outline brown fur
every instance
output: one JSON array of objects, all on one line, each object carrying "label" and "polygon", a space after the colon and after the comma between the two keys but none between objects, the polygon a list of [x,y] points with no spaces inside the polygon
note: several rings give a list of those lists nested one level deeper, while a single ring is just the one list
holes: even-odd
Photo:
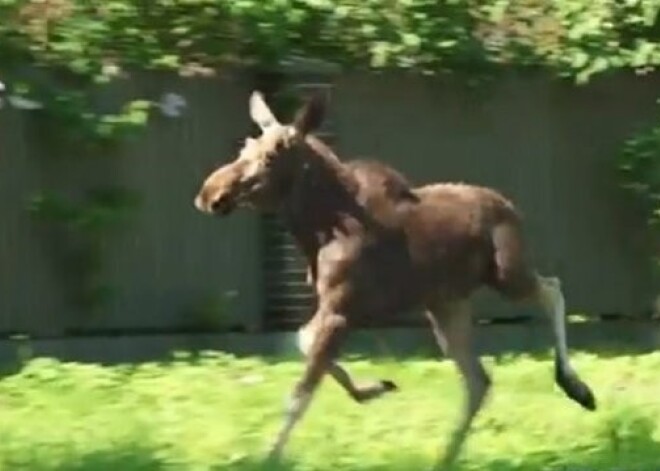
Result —
[{"label": "brown fur", "polygon": [[380,162],[359,160],[344,163],[322,141],[310,134],[321,122],[322,104],[317,100],[310,101],[298,112],[292,125],[279,125],[259,93],[254,93],[250,103],[252,117],[262,128],[264,135],[247,143],[239,158],[213,172],[205,181],[195,201],[198,210],[223,215],[244,204],[279,212],[307,260],[318,301],[318,310],[300,332],[300,347],[307,360],[306,370],[294,390],[285,423],[272,448],[271,456],[279,456],[292,429],[303,414],[320,380],[327,372],[356,400],[363,403],[397,387],[387,380],[357,386],[337,361],[342,341],[351,328],[414,309],[424,309],[441,349],[454,361],[466,384],[467,400],[463,417],[446,451],[444,465],[450,466],[457,456],[471,424],[485,398],[491,382],[473,347],[469,296],[481,286],[488,286],[511,300],[534,302],[550,315],[556,335],[557,356],[556,365],[557,382],[569,396],[588,409],[595,409],[595,397],[573,370],[568,361],[564,327],[563,301],[558,280],[539,276],[527,258],[520,216],[512,203],[496,190],[468,184],[439,183],[413,188],[402,174]]}]

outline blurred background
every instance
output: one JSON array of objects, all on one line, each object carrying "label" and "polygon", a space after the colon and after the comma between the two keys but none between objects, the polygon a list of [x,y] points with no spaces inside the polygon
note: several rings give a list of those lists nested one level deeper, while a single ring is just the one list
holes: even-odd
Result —
[{"label": "blurred background", "polygon": [[[261,89],[280,120],[285,121],[308,93],[326,93],[330,111],[319,135],[346,160],[359,156],[379,159],[404,172],[416,184],[456,180],[492,186],[515,200],[524,215],[534,257],[542,273],[561,277],[569,311],[569,342],[579,371],[596,392],[601,409],[588,415],[564,398],[553,384],[550,330],[543,317],[484,292],[476,294],[479,348],[498,377],[492,405],[478,418],[462,470],[660,470],[660,355],[660,110],[660,0],[0,0],[0,338],[0,469],[35,471],[166,470],[262,470],[258,455],[281,422],[281,401],[303,368],[295,349],[295,332],[314,308],[303,262],[279,219],[245,211],[220,220],[196,212],[192,200],[207,173],[235,157],[245,137],[257,131],[248,116],[248,96]],[[353,405],[336,387],[322,388],[318,402],[289,445],[293,461],[282,469],[409,470],[429,466],[460,409],[461,388],[450,363],[443,361],[420,312],[404,312],[396,319],[354,332],[345,351],[350,370],[361,376],[391,378],[402,385],[402,392],[367,407]]]}]

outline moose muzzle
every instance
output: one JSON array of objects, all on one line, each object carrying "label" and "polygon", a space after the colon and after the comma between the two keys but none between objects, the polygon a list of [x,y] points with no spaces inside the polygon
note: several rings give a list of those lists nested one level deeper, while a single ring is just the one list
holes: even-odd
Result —
[{"label": "moose muzzle", "polygon": [[194,201],[195,207],[200,211],[210,214],[226,215],[232,212],[238,204],[241,183],[241,170],[239,162],[233,162],[218,169],[209,176],[203,184]]}]

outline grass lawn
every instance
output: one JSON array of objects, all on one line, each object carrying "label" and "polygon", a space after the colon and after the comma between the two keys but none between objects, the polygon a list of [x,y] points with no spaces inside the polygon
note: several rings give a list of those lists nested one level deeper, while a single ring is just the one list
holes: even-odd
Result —
[{"label": "grass lawn", "polygon": [[[212,352],[195,358],[180,356],[168,362],[108,367],[34,359],[19,373],[0,380],[0,470],[43,471],[225,470],[250,471],[267,468],[258,463],[281,421],[284,398],[302,369],[300,361],[267,362],[261,359],[238,359]],[[491,471],[561,471],[660,471],[660,353],[602,358],[592,354],[573,353],[576,367],[598,396],[600,410],[590,414],[565,397],[553,383],[552,361],[524,356],[485,359],[495,382],[492,394],[464,449],[461,469]],[[396,381],[402,390],[367,405],[356,405],[331,381],[324,382],[305,419],[293,433],[284,468],[296,470],[406,471],[428,469],[447,438],[460,410],[462,393],[456,373],[449,362],[424,359],[402,361],[348,359],[344,364],[359,378],[388,378]]]}]

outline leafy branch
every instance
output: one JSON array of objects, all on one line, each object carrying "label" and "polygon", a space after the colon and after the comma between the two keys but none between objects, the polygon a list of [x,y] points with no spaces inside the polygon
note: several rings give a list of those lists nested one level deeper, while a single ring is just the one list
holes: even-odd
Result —
[{"label": "leafy branch", "polygon": [[[642,205],[647,216],[647,221],[656,241],[660,240],[660,122],[654,126],[641,132],[635,134],[626,141],[618,158],[618,168],[622,181],[622,186],[635,195]],[[654,260],[658,269],[660,270],[660,244],[656,243]]]}]

